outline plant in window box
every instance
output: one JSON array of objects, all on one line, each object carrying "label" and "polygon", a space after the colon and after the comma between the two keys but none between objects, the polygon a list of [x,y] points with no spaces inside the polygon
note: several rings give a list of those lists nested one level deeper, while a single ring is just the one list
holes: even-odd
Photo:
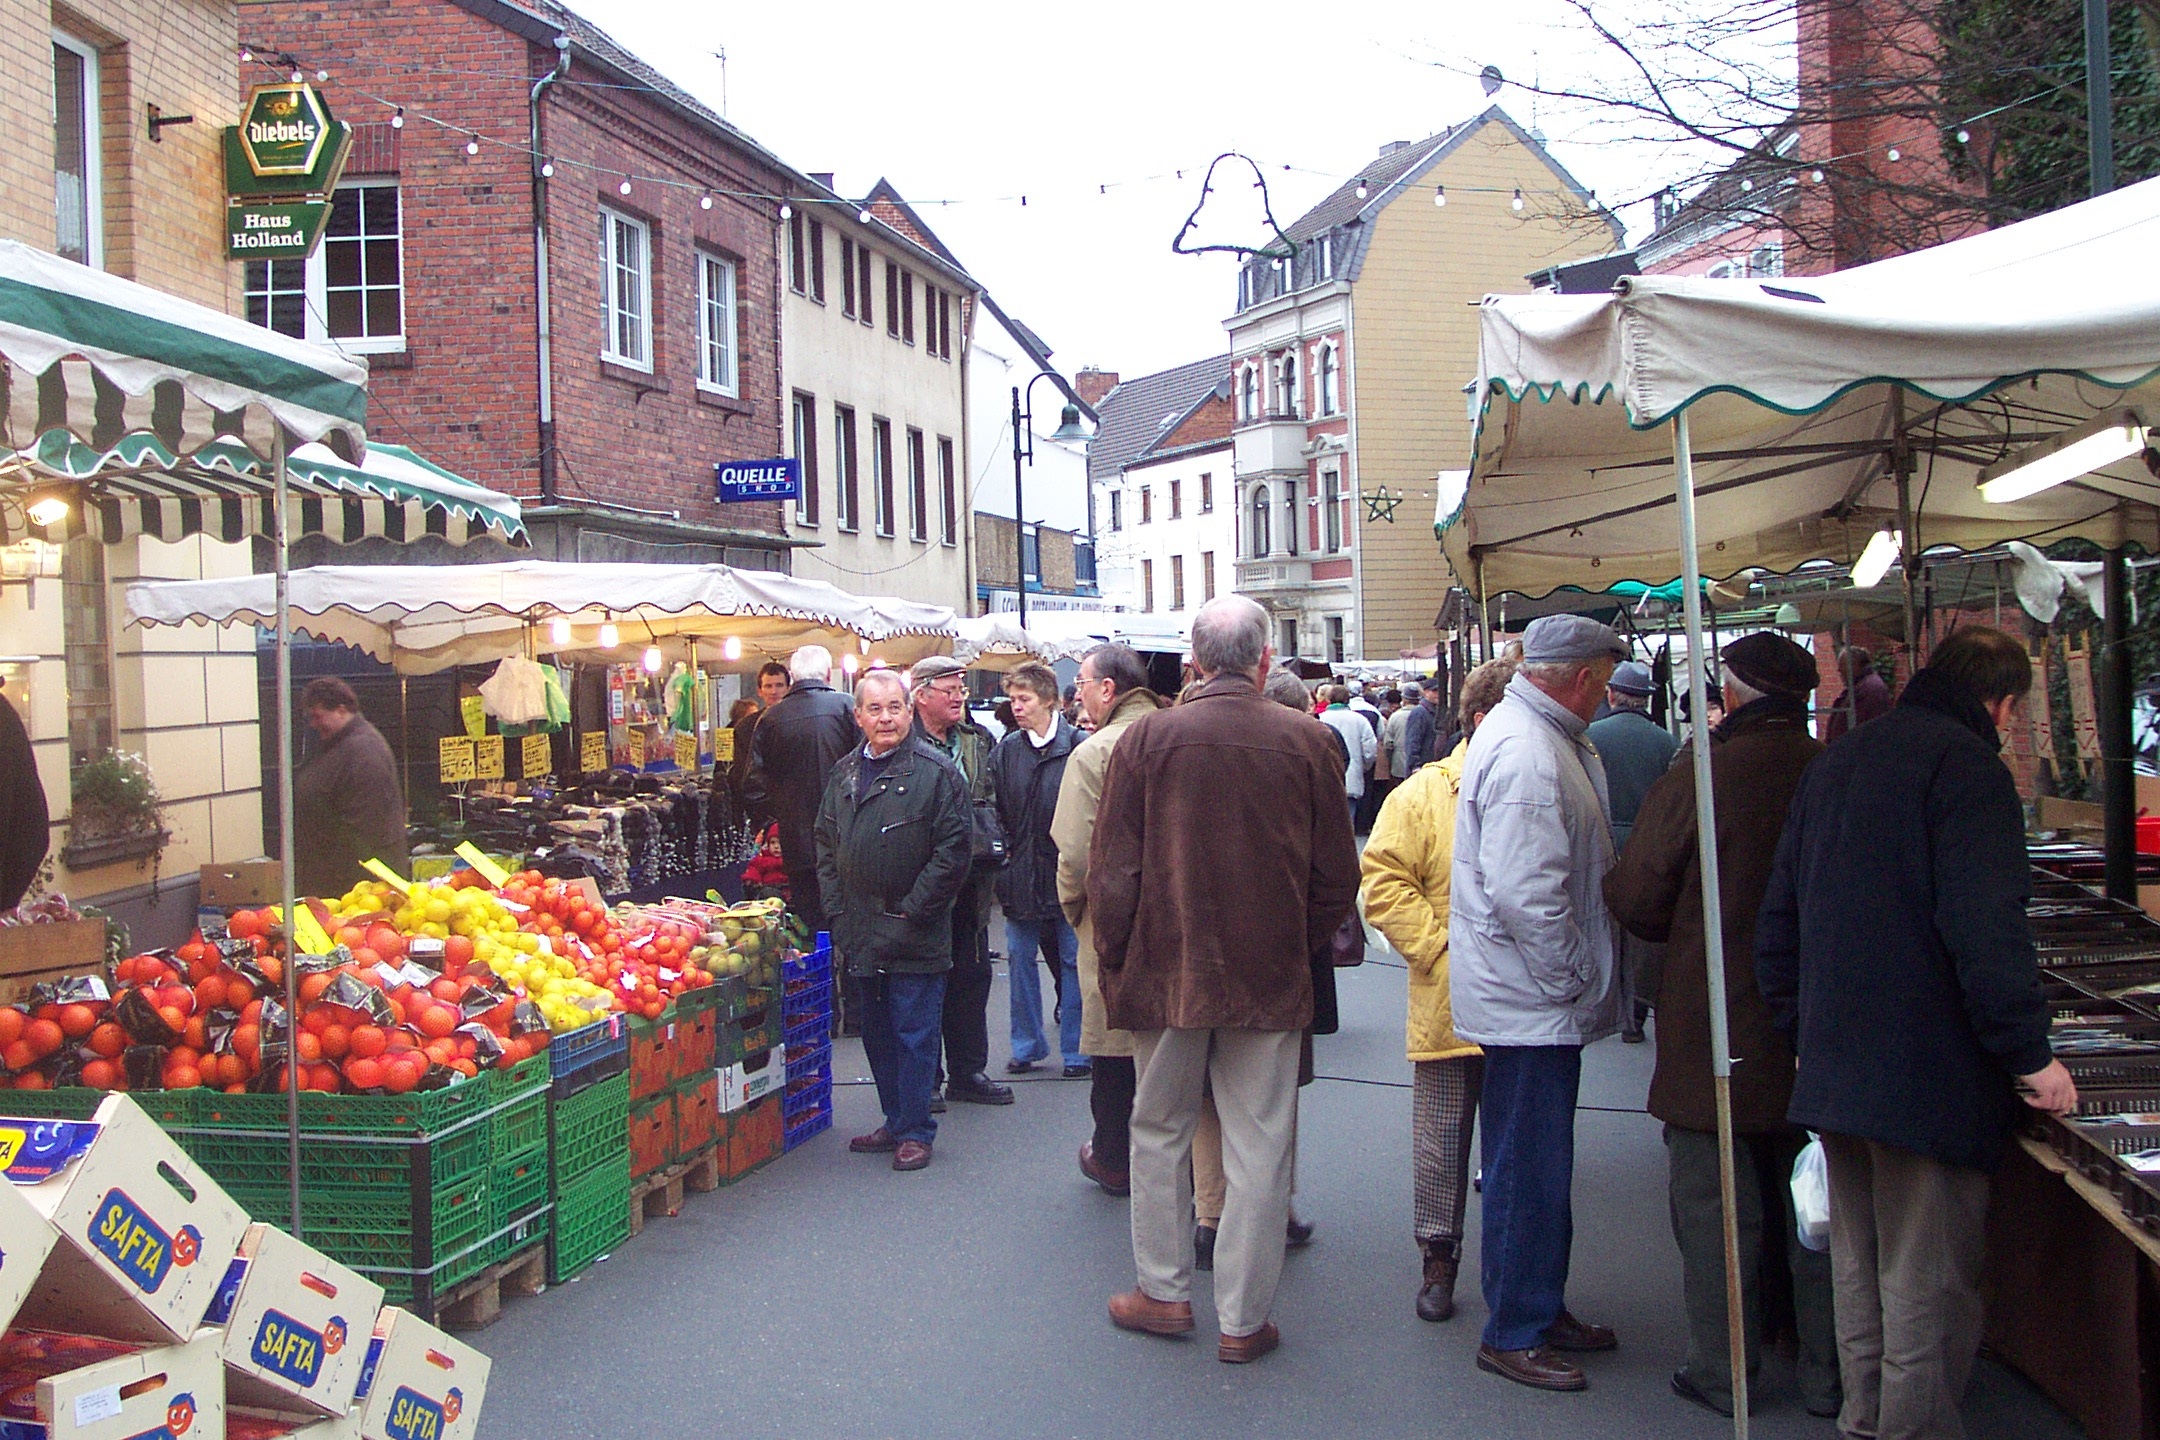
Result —
[{"label": "plant in window box", "polygon": [[163,801],[143,756],[111,750],[76,767],[71,774],[72,806],[68,841],[61,858],[74,869],[124,859],[153,859],[160,855],[171,835],[164,825]]}]

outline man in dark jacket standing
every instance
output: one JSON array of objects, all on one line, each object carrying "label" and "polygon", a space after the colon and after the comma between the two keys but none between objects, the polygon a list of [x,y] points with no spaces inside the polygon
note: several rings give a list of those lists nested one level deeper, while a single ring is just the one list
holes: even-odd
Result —
[{"label": "man in dark jacket standing", "polygon": [[[1632,659],[1618,664],[1606,689],[1606,714],[1591,723],[1585,733],[1604,764],[1609,794],[1609,815],[1616,854],[1625,848],[1644,797],[1669,768],[1679,745],[1670,732],[1650,718],[1647,707],[1655,686],[1649,667]],[[1623,938],[1622,973],[1624,1001],[1622,1033],[1625,1043],[1641,1043],[1661,955],[1654,945],[1631,934]]]},{"label": "man in dark jacket standing", "polygon": [[1419,682],[1419,702],[1411,708],[1404,732],[1405,772],[1397,779],[1406,778],[1418,768],[1439,758],[1447,752],[1439,749],[1443,726],[1439,712],[1440,690],[1439,676],[1427,676]]},{"label": "man in dark jacket standing", "polygon": [[21,716],[7,700],[0,697],[0,911],[16,907],[42,867],[50,839],[48,803],[37,768],[34,749]]},{"label": "man in dark jacket standing", "polygon": [[778,822],[783,863],[789,879],[791,908],[815,931],[831,928],[822,898],[813,828],[831,774],[839,759],[855,747],[860,733],[849,701],[830,687],[832,656],[824,646],[809,645],[797,649],[789,659],[790,690],[763,714],[752,737],[751,760],[743,788],[747,807]]},{"label": "man in dark jacket standing", "polygon": [[1132,1234],[1138,1285],[1110,1300],[1110,1317],[1119,1327],[1167,1335],[1191,1331],[1192,1193],[1188,1162],[1204,1089],[1211,1090],[1221,1122],[1228,1191],[1213,1259],[1222,1362],[1257,1360],[1280,1342],[1269,1314],[1284,1255],[1301,1035],[1313,1019],[1312,957],[1325,953],[1356,898],[1358,865],[1336,750],[1323,728],[1260,695],[1257,682],[1270,662],[1266,613],[1248,598],[1227,595],[1203,604],[1192,622],[1193,662],[1202,677],[1177,706],[1136,719],[1110,754],[1088,865],[1087,912],[1094,930],[1109,1024],[1136,1033],[1138,1082],[1131,1123]]},{"label": "man in dark jacket standing", "polygon": [[951,908],[968,875],[970,811],[964,779],[937,751],[910,733],[907,685],[894,671],[872,669],[856,682],[856,719],[867,740],[836,763],[814,825],[817,861],[838,958],[863,983],[862,1032],[886,1124],[849,1142],[853,1153],[892,1153],[894,1170],[912,1172],[930,1164],[937,1125],[930,1111],[946,973],[951,967]]},{"label": "man in dark jacket standing", "polygon": [[1058,849],[1050,833],[1067,758],[1083,737],[1059,712],[1057,675],[1045,665],[1030,662],[1017,667],[1004,678],[1017,725],[993,749],[990,762],[1000,818],[1007,840],[1009,861],[996,880],[997,897],[1006,919],[1011,1033],[1009,1073],[1026,1073],[1049,1056],[1043,1027],[1041,973],[1036,964],[1038,955],[1052,967],[1064,1078],[1084,1078],[1090,1065],[1081,1048],[1081,1012],[1077,936],[1059,906],[1057,884]]},{"label": "man in dark jacket standing", "polygon": [[302,718],[318,739],[308,757],[294,771],[295,895],[336,898],[369,875],[360,866],[373,857],[401,875],[408,869],[407,815],[397,762],[383,737],[361,713],[353,689],[342,678],[320,677],[309,682],[301,694]]},{"label": "man in dark jacket standing", "polygon": [[[1807,696],[1818,682],[1814,659],[1803,647],[1769,631],[1742,637],[1723,648],[1725,721],[1713,732],[1712,773],[1731,1049],[1733,1126],[1736,1133],[1739,1260],[1751,1378],[1763,1329],[1759,1277],[1767,1242],[1781,1240],[1790,1271],[1801,1397],[1811,1415],[1835,1416],[1840,1401],[1829,1258],[1800,1244],[1791,1214],[1789,1177],[1806,1135],[1786,1119],[1794,1073],[1791,1046],[1776,1028],[1755,982],[1753,947],[1756,920],[1788,808],[1802,773],[1823,747],[1808,734]],[[1729,1417],[1733,1409],[1716,1118],[1710,1056],[1709,1007],[1693,765],[1684,753],[1640,799],[1630,840],[1604,883],[1608,906],[1631,937],[1669,946],[1655,999],[1661,1025],[1648,1109],[1666,1125],[1672,1230],[1681,1255],[1690,1344],[1686,1363],[1670,1377],[1674,1393]],[[1764,1195],[1780,1196],[1779,1211],[1765,1217]]]},{"label": "man in dark jacket standing", "polygon": [[2049,1047],[2050,1026],[2025,915],[2029,874],[2019,794],[1999,755],[2000,730],[2032,683],[2030,660],[2016,639],[1988,627],[1966,626],[1941,643],[1889,713],[1850,732],[1807,769],[1794,798],[1756,930],[1757,979],[1775,1025],[1793,1040],[1798,1059],[1789,1119],[1822,1133],[1829,1172],[1838,1346],[1844,1393],[1839,1430],[1859,1437],[1962,1437],[1958,1407],[1980,1339],[1982,1253],[1990,1180],[2011,1132],[2021,1089],[2027,1105],[2061,1115],[2076,1108],[2075,1084]]}]

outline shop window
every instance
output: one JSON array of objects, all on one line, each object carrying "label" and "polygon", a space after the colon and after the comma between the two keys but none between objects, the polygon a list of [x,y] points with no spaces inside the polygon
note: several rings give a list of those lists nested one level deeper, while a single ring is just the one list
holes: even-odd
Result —
[{"label": "shop window", "polygon": [[[333,197],[323,239],[313,255],[303,260],[249,261],[244,273],[245,314],[250,322],[295,338],[331,343],[351,353],[380,353],[404,350],[401,193],[394,182],[346,181]],[[643,274],[643,246],[639,246],[637,266]],[[642,345],[642,296],[637,324]]]},{"label": "shop window", "polygon": [[52,38],[54,93],[54,141],[56,254],[92,267],[102,267],[102,212],[99,107],[99,53],[85,42],[55,32]]},{"label": "shop window", "polygon": [[795,507],[796,523],[806,526],[817,526],[819,517],[816,404],[814,396],[797,391],[792,398],[792,424],[795,456],[801,465],[800,485]]},{"label": "shop window", "polygon": [[699,312],[701,317],[698,383],[700,387],[731,396],[738,394],[736,355],[736,268],[732,262],[710,254],[699,254]]},{"label": "shop window", "polygon": [[644,222],[605,208],[600,211],[600,234],[603,283],[604,359],[646,370],[652,370],[649,323],[650,311],[650,230]]}]

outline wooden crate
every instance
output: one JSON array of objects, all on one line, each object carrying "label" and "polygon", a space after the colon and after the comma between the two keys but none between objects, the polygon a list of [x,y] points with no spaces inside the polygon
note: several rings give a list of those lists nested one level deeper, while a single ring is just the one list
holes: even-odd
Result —
[{"label": "wooden crate", "polygon": [[81,920],[0,927],[0,1005],[26,1002],[35,984],[67,976],[103,975],[106,961],[107,927],[102,919]]}]

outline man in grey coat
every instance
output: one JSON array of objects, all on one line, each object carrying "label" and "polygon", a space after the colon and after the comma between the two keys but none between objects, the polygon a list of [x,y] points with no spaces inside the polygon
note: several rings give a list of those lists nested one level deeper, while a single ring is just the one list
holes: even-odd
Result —
[{"label": "man in grey coat", "polygon": [[1562,1353],[1615,1349],[1614,1331],[1573,1318],[1564,1305],[1572,1234],[1573,1125],[1583,1046],[1613,1033],[1621,1019],[1615,930],[1601,890],[1614,859],[1604,770],[1584,732],[1626,647],[1610,628],[1582,616],[1556,615],[1536,619],[1525,632],[1522,668],[1470,741],[1461,788],[1453,860],[1449,943],[1456,1032],[1485,1049],[1486,1071],[1479,1123],[1483,1162],[1482,1285],[1489,1313],[1477,1359],[1478,1367],[1536,1389],[1581,1390],[1589,1383],[1582,1370]]}]

